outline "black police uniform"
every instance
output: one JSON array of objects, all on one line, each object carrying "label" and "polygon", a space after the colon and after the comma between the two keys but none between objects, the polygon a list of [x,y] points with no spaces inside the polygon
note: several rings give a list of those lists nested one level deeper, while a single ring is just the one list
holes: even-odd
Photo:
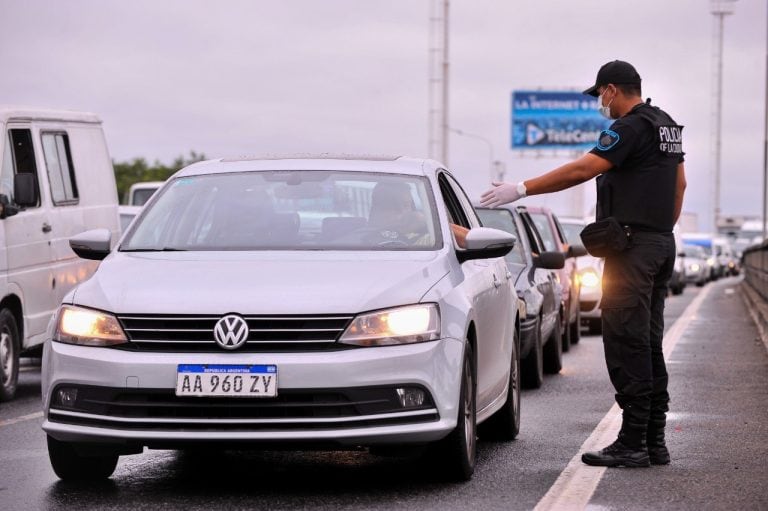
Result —
[{"label": "black police uniform", "polygon": [[664,324],[663,312],[668,282],[672,274],[676,252],[673,234],[675,201],[678,164],[683,161],[681,129],[670,116],[649,102],[638,105],[602,132],[597,145],[591,152],[613,164],[613,168],[597,178],[597,220],[613,217],[631,233],[629,247],[618,254],[606,257],[603,276],[602,319],[605,356],[610,378],[616,390],[616,401],[623,410],[623,424],[619,438],[627,447],[644,448],[647,429],[649,446],[654,440],[663,444],[665,420],[669,399],[667,389],[668,377],[662,351]]}]

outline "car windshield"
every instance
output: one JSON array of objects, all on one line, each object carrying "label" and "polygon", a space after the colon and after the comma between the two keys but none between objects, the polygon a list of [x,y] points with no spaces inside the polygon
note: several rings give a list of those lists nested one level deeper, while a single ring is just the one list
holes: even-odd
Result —
[{"label": "car windshield", "polygon": [[218,174],[176,178],[143,214],[120,247],[121,251],[326,250],[435,250],[443,246],[430,183],[424,177],[357,172],[323,171],[267,171]]},{"label": "car windshield", "polygon": [[517,264],[524,264],[522,252],[522,240],[511,212],[505,209],[493,209],[477,208],[476,210],[481,220],[482,226],[501,230],[513,234],[518,240],[515,244],[514,248],[509,252],[505,258],[507,262]]},{"label": "car windshield", "polygon": [[580,233],[584,228],[584,224],[565,222],[560,219],[560,222],[567,240],[568,244],[582,244]]},{"label": "car windshield", "polygon": [[547,216],[542,213],[530,213],[530,216],[544,243],[545,249],[547,251],[555,251],[557,250],[551,225]]},{"label": "car windshield", "polygon": [[700,258],[704,257],[704,253],[701,247],[697,246],[685,245],[684,250],[685,257]]}]

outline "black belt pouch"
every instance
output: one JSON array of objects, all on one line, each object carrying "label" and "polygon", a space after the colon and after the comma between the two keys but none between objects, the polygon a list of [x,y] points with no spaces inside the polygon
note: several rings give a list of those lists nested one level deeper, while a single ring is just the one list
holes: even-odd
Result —
[{"label": "black belt pouch", "polygon": [[605,257],[616,254],[626,249],[629,245],[630,235],[614,217],[609,217],[602,220],[589,224],[581,231],[580,236],[584,246],[590,255],[597,257]]}]

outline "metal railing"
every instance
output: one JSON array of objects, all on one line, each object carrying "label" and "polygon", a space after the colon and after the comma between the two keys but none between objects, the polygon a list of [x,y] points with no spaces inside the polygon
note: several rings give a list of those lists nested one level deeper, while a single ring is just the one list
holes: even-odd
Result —
[{"label": "metal railing", "polygon": [[768,240],[761,244],[753,246],[746,249],[743,254],[743,266],[745,277],[745,281],[768,303]]}]

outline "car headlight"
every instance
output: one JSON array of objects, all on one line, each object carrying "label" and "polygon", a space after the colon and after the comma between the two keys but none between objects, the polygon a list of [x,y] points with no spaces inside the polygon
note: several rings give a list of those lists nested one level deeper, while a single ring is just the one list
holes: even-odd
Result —
[{"label": "car headlight", "polygon": [[123,330],[115,316],[100,311],[67,305],[63,305],[59,310],[56,328],[53,340],[62,343],[92,346],[112,346],[128,342]]},{"label": "car headlight", "polygon": [[596,271],[590,268],[583,270],[580,274],[580,280],[582,287],[593,288],[599,287],[600,283],[600,277]]},{"label": "car headlight", "polygon": [[715,262],[715,261],[714,257],[711,257],[707,259],[707,265],[711,267],[714,266]]},{"label": "car headlight", "polygon": [[690,267],[691,271],[696,272],[697,272],[700,270],[700,266],[698,264],[694,263],[695,264],[691,264]]},{"label": "car headlight", "polygon": [[436,340],[440,338],[440,317],[438,308],[436,304],[419,304],[394,308],[360,315],[354,318],[352,322],[339,339],[340,343],[362,346],[378,346],[408,344]]}]

